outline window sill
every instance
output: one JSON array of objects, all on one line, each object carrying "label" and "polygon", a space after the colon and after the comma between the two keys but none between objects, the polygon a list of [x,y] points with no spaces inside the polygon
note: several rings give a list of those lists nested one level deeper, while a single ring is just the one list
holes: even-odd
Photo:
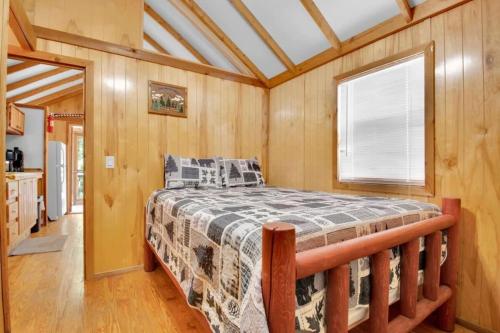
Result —
[{"label": "window sill", "polygon": [[433,197],[434,195],[434,189],[431,183],[424,186],[413,185],[395,184],[370,183],[348,182],[340,182],[336,179],[333,186],[334,190],[336,189],[356,191],[361,192],[372,192],[380,194],[393,194],[410,196]]}]

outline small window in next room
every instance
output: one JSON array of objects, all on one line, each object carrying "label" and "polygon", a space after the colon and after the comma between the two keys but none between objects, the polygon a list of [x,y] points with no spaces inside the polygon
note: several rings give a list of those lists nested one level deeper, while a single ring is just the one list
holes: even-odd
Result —
[{"label": "small window in next room", "polygon": [[335,176],[337,188],[392,193],[427,195],[432,195],[434,188],[434,130],[433,126],[434,114],[434,66],[433,45],[429,44],[415,49],[398,54],[365,66],[335,78],[337,89],[337,113],[334,139],[336,150]]}]

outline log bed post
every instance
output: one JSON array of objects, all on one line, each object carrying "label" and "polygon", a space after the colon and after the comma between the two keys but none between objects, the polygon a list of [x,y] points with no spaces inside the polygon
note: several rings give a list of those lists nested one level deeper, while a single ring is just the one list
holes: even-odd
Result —
[{"label": "log bed post", "polygon": [[295,229],[293,225],[281,222],[272,222],[264,225],[262,235],[262,289],[264,305],[266,310],[267,319],[270,333],[287,333],[295,331],[295,304],[296,276],[296,248]]},{"label": "log bed post", "polygon": [[459,229],[461,210],[461,203],[460,199],[450,198],[444,198],[442,202],[442,213],[451,215],[456,219],[456,223],[448,229],[447,240],[447,258],[441,268],[441,285],[446,285],[451,289],[452,293],[450,299],[437,309],[437,327],[446,331],[453,331],[455,326],[456,312],[457,285],[459,262]]}]

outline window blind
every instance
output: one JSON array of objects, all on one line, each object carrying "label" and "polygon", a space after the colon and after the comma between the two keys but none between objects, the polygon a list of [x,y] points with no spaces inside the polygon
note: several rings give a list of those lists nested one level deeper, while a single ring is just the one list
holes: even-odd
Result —
[{"label": "window blind", "polygon": [[350,182],[383,183],[395,183],[423,185],[425,181],[425,80],[424,55],[418,56],[343,82],[338,86],[338,153],[339,181]]}]

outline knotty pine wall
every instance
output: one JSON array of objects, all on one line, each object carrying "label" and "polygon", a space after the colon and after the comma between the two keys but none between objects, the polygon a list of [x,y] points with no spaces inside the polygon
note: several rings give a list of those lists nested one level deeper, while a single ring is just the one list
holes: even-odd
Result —
[{"label": "knotty pine wall", "polygon": [[435,128],[436,196],[430,200],[438,204],[443,196],[462,197],[463,217],[461,232],[463,236],[459,294],[459,317],[482,327],[500,331],[500,155],[500,0],[476,0],[383,39],[272,89],[270,93],[269,178],[271,184],[296,188],[332,191],[332,152],[332,115],[335,110],[334,76],[400,51],[414,47],[434,40],[436,48],[435,83]]},{"label": "knotty pine wall", "polygon": [[[93,264],[89,271],[97,275],[136,266],[142,264],[144,229],[143,223],[145,202],[152,191],[163,186],[163,154],[169,152],[182,155],[206,157],[215,155],[265,158],[264,151],[267,133],[268,91],[260,88],[111,54],[50,41],[38,40],[37,48],[42,51],[94,61],[94,96],[92,134],[94,141],[93,170],[94,204],[92,208]],[[188,119],[148,114],[148,79],[188,87]],[[104,158],[107,154],[116,156],[116,169],[105,169]],[[86,131],[90,128],[87,122]]]},{"label": "knotty pine wall", "polygon": [[22,0],[23,5],[32,24],[88,37],[137,48],[142,48],[143,0],[87,0],[83,1],[79,0]]}]

